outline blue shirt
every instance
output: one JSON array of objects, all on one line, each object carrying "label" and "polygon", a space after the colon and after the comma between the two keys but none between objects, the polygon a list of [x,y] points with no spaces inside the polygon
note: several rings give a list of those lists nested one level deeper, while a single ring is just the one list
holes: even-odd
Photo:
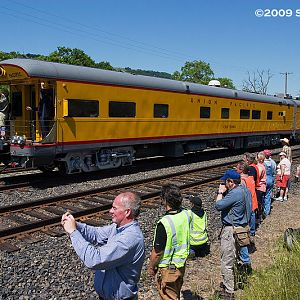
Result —
[{"label": "blue shirt", "polygon": [[134,297],[137,293],[138,288],[137,284],[139,280],[142,267],[145,257],[144,237],[137,221],[134,221],[121,227],[117,228],[116,224],[112,224],[104,227],[95,227],[77,222],[77,229],[70,236],[74,249],[79,257],[87,267],[96,270],[95,275],[94,283],[96,291],[103,299],[124,299]]},{"label": "blue shirt", "polygon": [[250,191],[246,188],[242,186],[238,186],[228,191],[228,192],[224,198],[216,202],[215,207],[218,211],[221,211],[221,216],[222,224],[228,226],[226,225],[244,226],[249,223],[250,217],[252,210],[252,197]]}]

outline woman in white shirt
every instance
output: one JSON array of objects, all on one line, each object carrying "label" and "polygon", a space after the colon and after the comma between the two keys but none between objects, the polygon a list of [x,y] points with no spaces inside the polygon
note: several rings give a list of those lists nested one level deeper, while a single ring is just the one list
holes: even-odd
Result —
[{"label": "woman in white shirt", "polygon": [[277,167],[277,187],[281,188],[280,189],[280,192],[279,197],[274,200],[276,200],[280,201],[287,200],[287,192],[288,182],[290,178],[291,166],[291,162],[287,159],[287,155],[284,151],[279,154],[280,158],[280,161]]}]

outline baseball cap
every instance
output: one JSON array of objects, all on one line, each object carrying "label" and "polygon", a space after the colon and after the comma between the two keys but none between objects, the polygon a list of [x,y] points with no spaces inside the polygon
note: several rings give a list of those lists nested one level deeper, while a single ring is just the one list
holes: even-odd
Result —
[{"label": "baseball cap", "polygon": [[263,154],[264,152],[265,156],[269,156],[268,157],[272,155],[272,152],[270,150],[266,149],[264,151],[263,149]]},{"label": "baseball cap", "polygon": [[240,174],[235,170],[227,170],[224,174],[220,179],[226,181],[224,180],[231,179],[240,179]]},{"label": "baseball cap", "polygon": [[284,152],[280,152],[279,155],[280,156],[286,156],[288,155]]}]

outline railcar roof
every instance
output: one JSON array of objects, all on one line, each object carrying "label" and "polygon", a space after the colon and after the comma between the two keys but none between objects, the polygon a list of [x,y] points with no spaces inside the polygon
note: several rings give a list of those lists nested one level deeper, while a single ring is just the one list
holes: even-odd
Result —
[{"label": "railcar roof", "polygon": [[[280,98],[276,97],[256,94],[224,88],[207,86],[205,85],[160,78],[139,75],[135,75],[127,73],[105,70],[94,68],[57,63],[28,59],[9,59],[0,62],[0,66],[11,65],[22,68],[30,77],[35,77],[62,80],[70,80],[75,81],[97,83],[124,86],[171,91],[212,96],[223,97],[235,99],[246,99],[263,102],[288,104],[293,105],[295,101]],[[296,104],[300,106],[300,102]]]}]

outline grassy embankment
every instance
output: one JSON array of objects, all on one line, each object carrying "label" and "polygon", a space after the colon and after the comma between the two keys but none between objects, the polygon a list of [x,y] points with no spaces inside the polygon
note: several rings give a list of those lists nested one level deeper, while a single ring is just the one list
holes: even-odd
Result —
[{"label": "grassy embankment", "polygon": [[300,245],[298,242],[291,251],[285,248],[283,244],[279,244],[277,249],[273,264],[266,268],[254,272],[252,276],[249,277],[249,281],[238,299],[241,300],[300,300]]}]

